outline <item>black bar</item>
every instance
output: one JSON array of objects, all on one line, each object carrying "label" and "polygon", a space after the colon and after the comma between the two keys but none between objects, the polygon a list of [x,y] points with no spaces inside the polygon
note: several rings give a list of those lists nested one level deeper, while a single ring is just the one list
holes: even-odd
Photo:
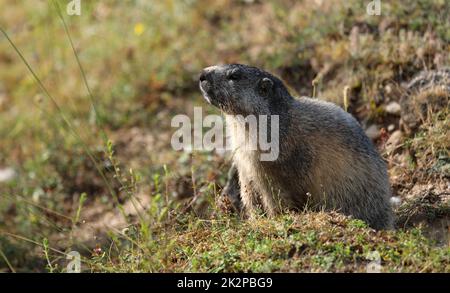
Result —
[{"label": "black bar", "polygon": [[85,290],[103,292],[110,290],[116,291],[122,289],[127,293],[131,293],[131,290],[140,290],[168,289],[177,290],[196,289],[196,291],[229,290],[243,289],[274,290],[292,288],[304,290],[317,290],[322,289],[343,290],[354,289],[359,291],[388,289],[393,291],[401,289],[436,289],[445,290],[440,292],[450,292],[449,274],[289,274],[285,273],[269,274],[205,274],[199,273],[187,274],[87,274],[6,274],[0,275],[1,286],[8,285],[15,289],[32,290],[54,290],[58,292],[66,292],[68,289],[85,293]]}]

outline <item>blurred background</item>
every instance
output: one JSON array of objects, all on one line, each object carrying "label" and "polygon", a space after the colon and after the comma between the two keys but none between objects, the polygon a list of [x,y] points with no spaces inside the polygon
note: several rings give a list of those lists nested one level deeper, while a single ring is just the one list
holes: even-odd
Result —
[{"label": "blurred background", "polygon": [[[219,63],[243,63],[261,67],[281,77],[295,96],[312,96],[337,103],[357,117],[388,163],[396,202],[404,208],[398,215],[403,228],[425,221],[434,240],[448,248],[449,144],[449,121],[448,108],[450,49],[450,2],[445,0],[426,0],[381,1],[381,15],[368,15],[367,10],[368,1],[355,0],[265,1],[250,0],[180,1],[95,1],[81,0],[81,15],[67,15],[66,10],[67,1],[28,1],[0,0],[0,27],[9,36],[0,33],[0,253],[0,271],[51,271],[61,258],[54,250],[67,251],[71,246],[100,254],[106,227],[113,231],[143,220],[138,213],[156,208],[160,217],[176,217],[178,209],[192,210],[200,217],[207,217],[214,211],[218,192],[225,183],[230,157],[210,152],[175,152],[169,144],[174,130],[170,125],[172,116],[184,113],[192,116],[194,106],[202,106],[205,113],[219,113],[204,102],[198,89],[198,75],[202,68]],[[48,92],[48,96],[39,85],[39,81]],[[10,40],[23,57],[23,61]]]}]

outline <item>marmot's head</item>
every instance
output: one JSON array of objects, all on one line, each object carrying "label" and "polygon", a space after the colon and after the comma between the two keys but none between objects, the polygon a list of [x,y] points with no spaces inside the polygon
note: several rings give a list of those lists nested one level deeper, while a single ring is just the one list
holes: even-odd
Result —
[{"label": "marmot's head", "polygon": [[232,64],[228,65],[220,65],[208,67],[203,70],[200,76],[200,88],[206,100],[211,104],[219,108],[225,113],[235,115],[260,115],[273,113],[272,109],[280,107],[286,99],[291,98],[281,80],[280,80],[269,73],[254,67],[238,64]]}]

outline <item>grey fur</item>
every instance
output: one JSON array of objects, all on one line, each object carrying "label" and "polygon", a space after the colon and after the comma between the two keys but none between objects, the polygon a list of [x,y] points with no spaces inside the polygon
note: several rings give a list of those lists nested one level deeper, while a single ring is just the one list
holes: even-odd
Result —
[{"label": "grey fur", "polygon": [[[238,147],[234,149],[233,162],[238,171],[238,176],[230,171],[231,180],[223,191],[235,198],[240,198],[236,193],[240,192],[244,209],[251,217],[259,207],[269,216],[277,214],[287,209],[294,210],[301,210],[306,206],[315,210],[336,210],[363,220],[375,229],[387,229],[393,227],[393,215],[389,200],[391,194],[386,165],[356,120],[349,114],[334,104],[304,97],[296,100],[291,96],[281,80],[270,74],[255,67],[237,64],[208,67],[204,70],[200,78],[200,87],[206,99],[225,113],[228,127],[237,125],[232,115],[279,115],[280,124],[279,135],[280,156],[274,161],[260,161],[257,152]],[[238,128],[232,135],[232,140],[246,130]]]}]

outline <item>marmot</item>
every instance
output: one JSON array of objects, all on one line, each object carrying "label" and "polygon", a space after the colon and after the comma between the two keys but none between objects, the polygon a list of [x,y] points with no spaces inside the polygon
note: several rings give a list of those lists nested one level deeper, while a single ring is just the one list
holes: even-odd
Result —
[{"label": "marmot", "polygon": [[[231,177],[238,178],[239,184],[231,182],[227,185],[235,192],[240,191],[244,211],[251,217],[260,209],[269,216],[277,214],[285,210],[302,210],[306,206],[311,209],[335,210],[365,221],[374,229],[388,229],[393,227],[393,212],[389,201],[391,194],[386,165],[367,136],[354,118],[335,104],[305,97],[293,98],[281,80],[267,72],[254,67],[238,64],[212,66],[204,69],[201,74],[199,84],[205,99],[224,113],[227,127],[231,134],[234,166],[230,172]],[[236,142],[242,136],[246,136],[247,128],[243,127],[236,115],[246,116],[251,115],[279,115],[279,155],[275,161],[260,161],[260,149],[250,149]]]}]

